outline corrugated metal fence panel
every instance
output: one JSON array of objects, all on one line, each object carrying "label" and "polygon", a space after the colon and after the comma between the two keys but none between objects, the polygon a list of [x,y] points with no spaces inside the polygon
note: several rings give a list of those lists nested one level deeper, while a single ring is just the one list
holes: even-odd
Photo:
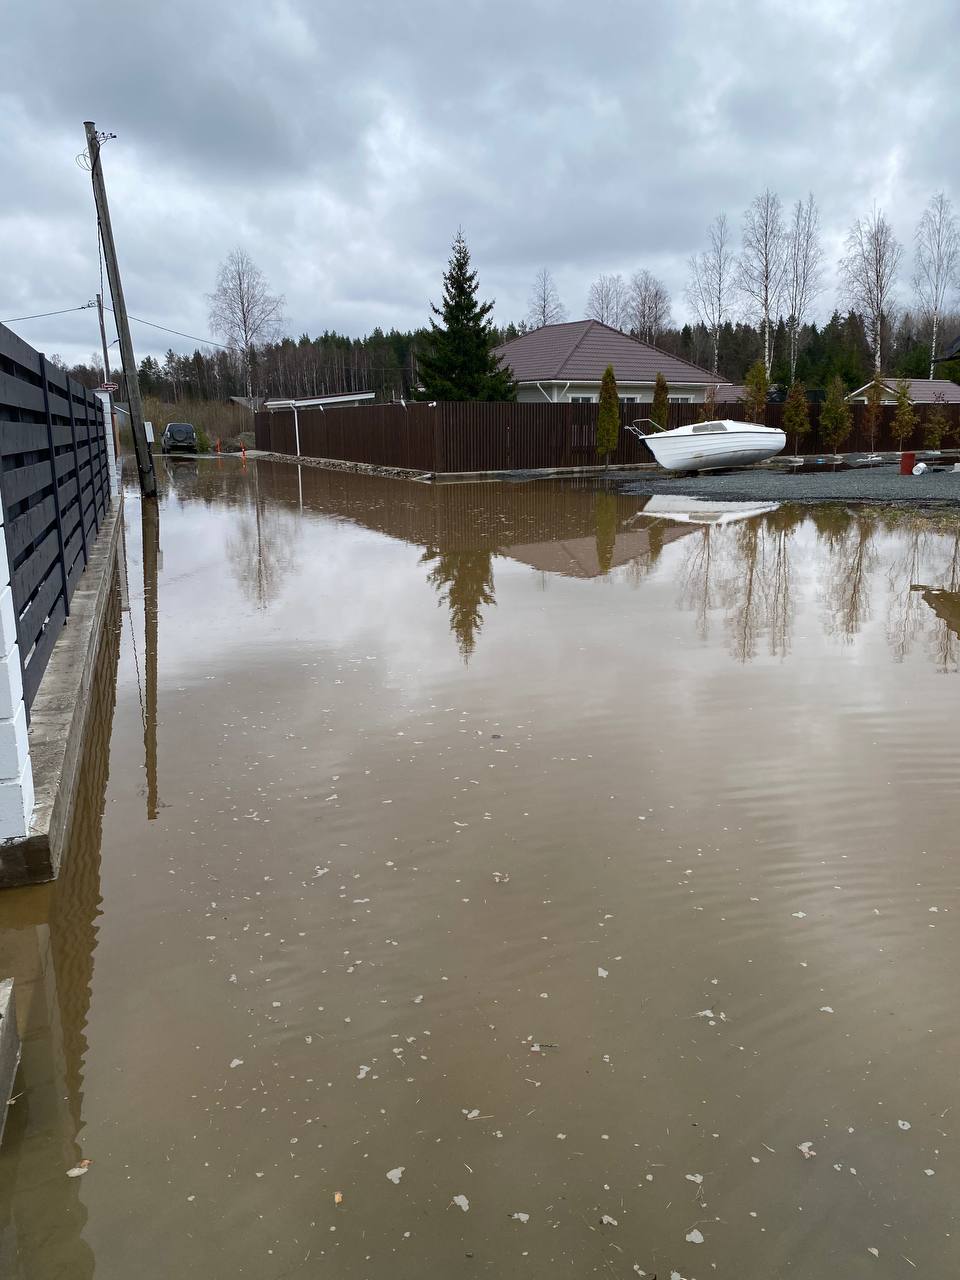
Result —
[{"label": "corrugated metal fence panel", "polygon": [[[461,402],[395,404],[299,412],[300,454],[414,470],[453,473],[598,465],[602,460],[595,447],[598,404],[541,403]],[[651,411],[651,405],[621,404],[621,429],[616,450],[610,456],[613,466],[654,461],[646,445],[625,427]],[[292,411],[256,415],[257,447],[273,452],[293,454],[295,449]],[[853,428],[841,448],[850,451],[871,447],[866,426],[866,406],[853,405]],[[895,449],[901,446],[893,428],[894,406],[883,406],[880,412],[875,448]],[[669,406],[668,429],[699,420],[703,405],[674,403]],[[810,404],[811,431],[799,442],[802,452],[822,451],[825,447],[819,436],[820,404]],[[918,426],[902,448],[922,448],[926,421],[934,406],[917,406]],[[716,405],[717,416],[743,421],[747,408],[740,402]],[[764,414],[767,426],[783,426],[783,404],[769,404]],[[954,434],[960,432],[960,405],[946,406]]]},{"label": "corrugated metal fence panel", "polygon": [[110,504],[106,429],[100,400],[4,327],[0,325],[0,493],[3,503],[4,525],[23,674],[24,696],[29,709],[62,624],[68,615],[70,598]]}]

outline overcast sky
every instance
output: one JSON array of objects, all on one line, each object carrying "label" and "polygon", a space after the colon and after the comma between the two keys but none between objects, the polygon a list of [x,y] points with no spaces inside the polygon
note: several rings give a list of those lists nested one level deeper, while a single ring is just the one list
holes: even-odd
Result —
[{"label": "overcast sky", "polygon": [[[536,269],[550,267],[572,318],[582,316],[589,282],[600,272],[649,268],[666,281],[681,320],[687,263],[717,211],[726,210],[737,230],[748,200],[768,184],[788,205],[812,189],[822,208],[831,280],[820,311],[835,303],[833,271],[849,223],[877,200],[907,248],[900,292],[907,301],[914,225],[930,194],[941,189],[957,201],[960,111],[956,84],[960,7],[952,0],[880,5],[853,0],[683,0],[586,4],[560,0],[409,0],[403,3],[218,0],[92,0],[7,0],[2,19],[0,271],[0,319],[78,305],[98,292],[100,278],[90,178],[76,163],[87,117],[118,136],[104,151],[104,165],[128,307],[132,314],[203,337],[209,335],[206,299],[222,257],[240,243],[286,299],[287,330],[295,334],[333,328],[353,334],[425,322],[458,224],[464,227],[485,296],[495,296],[498,321],[523,318]],[[75,361],[99,346],[94,312],[12,325],[31,344]],[[138,356],[197,345],[133,325]]]}]

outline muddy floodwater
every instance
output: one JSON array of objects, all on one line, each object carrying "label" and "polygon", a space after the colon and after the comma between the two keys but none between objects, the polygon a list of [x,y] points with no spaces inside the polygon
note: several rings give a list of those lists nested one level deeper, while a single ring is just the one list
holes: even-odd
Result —
[{"label": "muddy floodwater", "polygon": [[478,1276],[765,1280],[956,1275],[960,1269],[960,796],[957,785],[960,630],[960,520],[955,513],[760,505],[733,509],[562,484],[435,486],[226,459],[172,462],[164,472],[158,525],[126,491],[126,582],[118,581],[96,673],[96,711],[68,860],[57,885],[0,894],[0,972],[16,976],[24,1055],[0,1160],[0,1274],[7,1280],[171,1280],[415,1280]]}]

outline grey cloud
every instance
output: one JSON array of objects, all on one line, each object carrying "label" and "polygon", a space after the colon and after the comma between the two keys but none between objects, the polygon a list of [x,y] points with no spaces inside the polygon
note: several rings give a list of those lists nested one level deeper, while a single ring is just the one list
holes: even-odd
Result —
[{"label": "grey cloud", "polygon": [[[952,154],[960,120],[949,58],[935,52],[956,45],[960,20],[949,0],[878,16],[867,0],[823,0],[800,7],[762,0],[637,5],[633,0],[590,6],[558,0],[319,4],[296,0],[147,4],[99,0],[93,14],[65,0],[18,5],[5,19],[6,69],[0,127],[9,198],[0,205],[3,316],[85,301],[99,283],[88,179],[75,166],[85,116],[119,135],[104,155],[130,309],[174,328],[206,334],[206,303],[219,259],[241,241],[286,299],[291,332],[425,322],[456,226],[464,225],[485,293],[496,294],[498,319],[521,318],[534,272],[545,263],[555,272],[571,315],[580,314],[592,276],[649,265],[665,277],[680,315],[687,262],[717,211],[726,210],[735,229],[751,196],[768,184],[789,204],[812,188],[820,202],[831,247],[876,196],[908,245],[921,207],[936,188],[958,197]],[[20,332],[36,344],[85,357],[97,343],[84,314]],[[142,353],[191,344],[140,329],[135,338]]]}]

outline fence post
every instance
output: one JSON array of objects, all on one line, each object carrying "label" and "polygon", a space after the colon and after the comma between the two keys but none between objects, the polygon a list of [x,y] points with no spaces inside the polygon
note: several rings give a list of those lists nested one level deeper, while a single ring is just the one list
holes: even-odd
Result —
[{"label": "fence post", "polygon": [[[117,457],[113,429],[110,392],[95,391],[95,395],[103,408],[105,437],[107,458],[107,472],[111,498],[116,499],[119,492],[119,462]],[[107,429],[109,423],[109,432]]]},{"label": "fence post", "polygon": [[53,433],[52,417],[50,408],[46,358],[42,352],[40,358],[40,369],[49,454],[50,459],[56,522],[65,617],[69,617],[70,608],[61,507]]},{"label": "fence post", "polygon": [[34,807],[34,782],[27,735],[27,711],[23,695],[22,664],[17,631],[17,620],[13,600],[11,574],[6,542],[5,513],[0,507],[0,517],[5,521],[0,533],[0,840],[21,838],[27,835]]},{"label": "fence post", "polygon": [[86,535],[83,518],[82,491],[81,487],[79,459],[76,434],[76,423],[71,380],[68,376],[67,381],[68,400],[70,413],[71,436],[77,494],[77,505],[84,561],[84,567],[88,564],[89,556]]}]

